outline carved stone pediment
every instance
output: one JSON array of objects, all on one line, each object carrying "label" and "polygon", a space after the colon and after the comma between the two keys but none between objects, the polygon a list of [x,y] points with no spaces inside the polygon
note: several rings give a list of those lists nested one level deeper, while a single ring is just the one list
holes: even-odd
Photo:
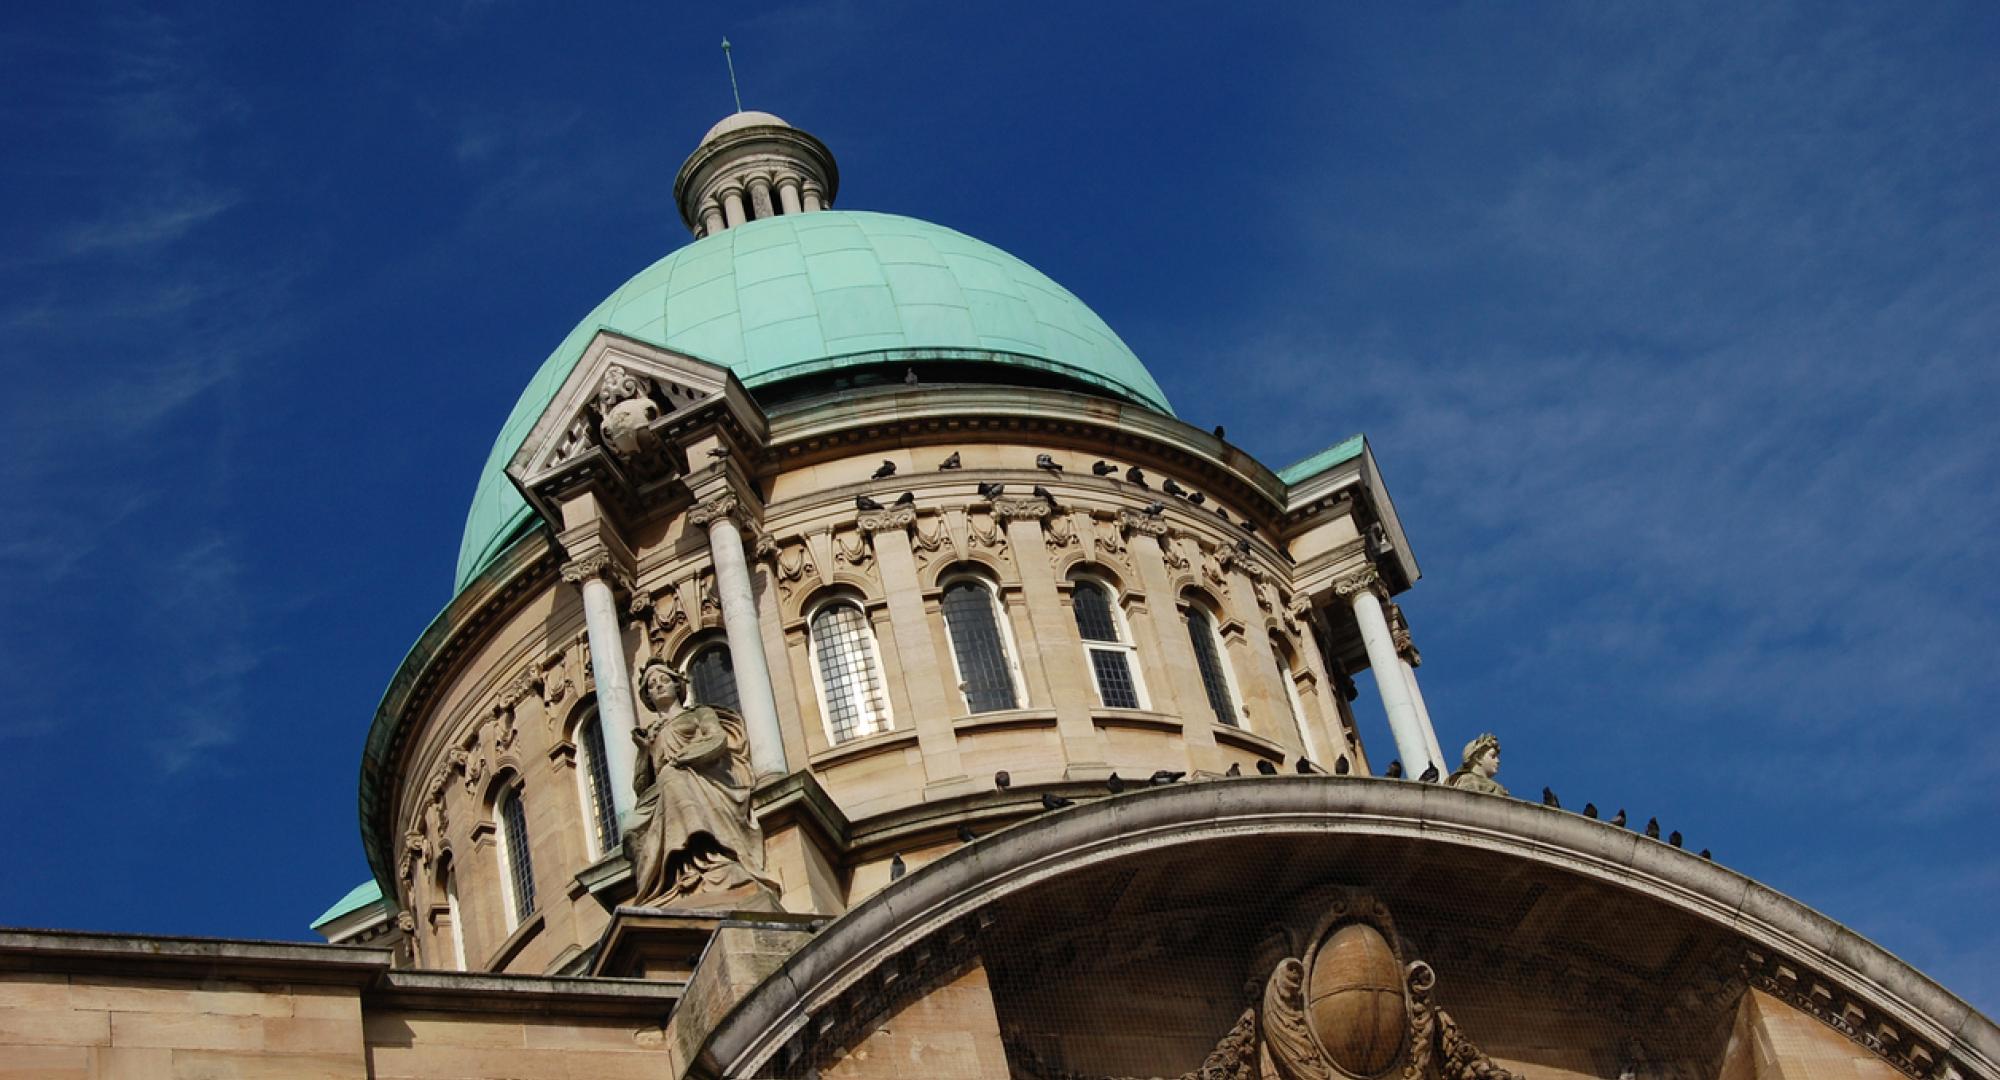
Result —
[{"label": "carved stone pediment", "polygon": [[545,517],[555,520],[552,503],[562,491],[591,482],[613,491],[634,491],[711,464],[706,460],[690,464],[681,458],[676,439],[699,428],[722,427],[740,442],[761,443],[765,418],[727,368],[606,331],[599,331],[548,403],[506,469]]}]

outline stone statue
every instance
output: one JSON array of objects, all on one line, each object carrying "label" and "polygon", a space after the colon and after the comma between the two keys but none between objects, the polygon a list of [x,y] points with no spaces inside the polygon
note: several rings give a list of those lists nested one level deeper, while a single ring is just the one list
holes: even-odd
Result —
[{"label": "stone statue", "polygon": [[641,670],[639,697],[656,718],[632,733],[639,751],[634,780],[638,800],[623,839],[636,887],[634,905],[663,906],[684,902],[699,893],[716,906],[777,908],[778,882],[762,873],[763,839],[748,810],[753,777],[743,722],[735,713],[705,705],[683,705],[683,679],[657,659]]},{"label": "stone statue", "polygon": [[1500,745],[1496,735],[1484,732],[1465,746],[1461,765],[1445,780],[1448,786],[1483,793],[1504,796],[1509,794],[1506,788],[1492,779],[1499,769],[1500,759]]}]

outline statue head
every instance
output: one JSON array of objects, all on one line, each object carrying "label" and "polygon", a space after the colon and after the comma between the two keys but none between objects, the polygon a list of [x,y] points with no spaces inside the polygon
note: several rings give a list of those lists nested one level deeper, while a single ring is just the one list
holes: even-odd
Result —
[{"label": "statue head", "polygon": [[1491,733],[1483,733],[1466,745],[1463,751],[1462,768],[1475,772],[1490,778],[1499,770],[1500,744],[1496,736]]},{"label": "statue head", "polygon": [[685,682],[681,675],[663,661],[656,659],[648,662],[640,672],[638,692],[643,703],[655,713],[666,715],[675,710],[683,703]]}]

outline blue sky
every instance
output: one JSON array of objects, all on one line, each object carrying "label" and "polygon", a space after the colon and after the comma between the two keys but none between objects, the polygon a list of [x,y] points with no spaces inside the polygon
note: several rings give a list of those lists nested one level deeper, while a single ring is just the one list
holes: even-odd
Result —
[{"label": "blue sky", "polygon": [[[1990,1014],[2000,1011],[2000,736],[1991,720],[2000,692],[2000,437],[2000,10],[1980,5],[1636,5],[1263,8],[1253,15],[1170,5],[1071,5],[1004,18],[991,6],[813,3],[722,16],[653,4],[591,12],[473,2],[431,5],[46,5],[0,22],[0,358],[10,392],[0,398],[0,752],[9,758],[0,924],[289,938],[366,873],[354,820],[359,747],[381,687],[448,593],[463,513],[493,435],[534,366],[597,299],[685,238],[671,204],[671,176],[702,131],[731,107],[716,41],[733,38],[746,105],[782,114],[824,138],[841,161],[843,207],[901,212],[956,227],[1020,255],[1084,297],[1129,341],[1192,424],[1219,424],[1274,466],[1368,431],[1427,576],[1403,601],[1424,654],[1423,688],[1448,746],[1491,728],[1506,741],[1504,782],[1659,818],[1719,858],[1872,936]],[[1363,737],[1390,746],[1377,704],[1363,699]]]}]

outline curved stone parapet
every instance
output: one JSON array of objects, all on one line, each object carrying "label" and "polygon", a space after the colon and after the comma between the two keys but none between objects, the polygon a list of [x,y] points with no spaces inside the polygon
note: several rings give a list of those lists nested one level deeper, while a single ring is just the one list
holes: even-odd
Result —
[{"label": "curved stone parapet", "polygon": [[[736,1077],[761,1075],[817,1029],[827,1031],[850,989],[894,983],[877,972],[978,922],[982,910],[1057,879],[1137,855],[1158,860],[1180,847],[1224,841],[1363,838],[1442,861],[1498,858],[1529,868],[1559,872],[1625,891],[1740,939],[1747,957],[1770,957],[1770,972],[1809,971],[1847,1011],[1818,1018],[1911,1076],[2000,1076],[2000,1028],[1956,996],[1851,929],[1739,873],[1619,827],[1530,803],[1417,783],[1320,777],[1282,777],[1213,781],[1136,791],[1039,817],[979,840],[910,874],[834,921],[741,1000],[709,1033],[689,1075]],[[1784,997],[1779,980],[1745,961],[1744,982]],[[1794,1003],[1811,1013],[1813,988]]]}]

